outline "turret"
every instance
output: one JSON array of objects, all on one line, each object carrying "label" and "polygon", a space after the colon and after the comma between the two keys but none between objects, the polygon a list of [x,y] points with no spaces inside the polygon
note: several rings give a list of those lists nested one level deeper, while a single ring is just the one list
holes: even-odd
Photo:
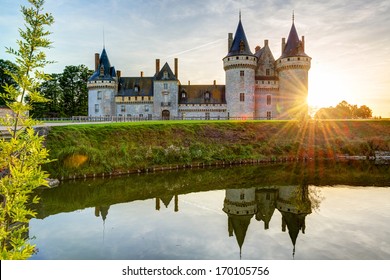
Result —
[{"label": "turret", "polygon": [[88,80],[87,86],[88,90],[88,115],[93,117],[100,116],[112,116],[116,114],[115,109],[114,99],[118,89],[118,83],[119,77],[117,77],[117,73],[114,67],[111,66],[106,50],[104,48],[100,56],[97,54],[94,55],[95,67],[95,71],[91,77]]},{"label": "turret", "polygon": [[228,114],[228,117],[233,118],[253,118],[255,109],[254,91],[255,77],[255,71],[257,64],[257,57],[251,53],[241,20],[241,15],[240,17],[236,32],[233,40],[231,40],[231,35],[228,36],[228,46],[230,47],[227,55],[223,59],[226,81],[226,98]]},{"label": "turret", "polygon": [[277,106],[279,110],[277,118],[282,119],[301,119],[308,116],[308,107],[307,103],[308,91],[308,74],[311,64],[311,58],[305,52],[305,45],[304,36],[300,41],[294,24],[294,17],[293,22],[287,41],[287,43],[283,37],[282,42],[282,54],[276,61],[276,69],[278,73],[279,81],[279,98]]},{"label": "turret", "polygon": [[257,209],[257,205],[255,199],[255,188],[249,188],[247,189],[227,189],[225,198],[224,203],[223,211],[228,215],[228,229],[229,237],[235,235],[238,244],[240,249],[240,257],[242,248],[246,235],[247,230],[251,220],[255,213]]}]

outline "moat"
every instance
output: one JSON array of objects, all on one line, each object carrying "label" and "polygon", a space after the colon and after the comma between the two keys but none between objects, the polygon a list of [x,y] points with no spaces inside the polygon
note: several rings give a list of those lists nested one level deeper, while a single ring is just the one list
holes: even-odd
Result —
[{"label": "moat", "polygon": [[260,259],[279,260],[302,259],[307,260],[346,259],[350,260],[365,259],[381,260],[390,258],[390,224],[390,165],[374,165],[366,162],[340,163],[311,163],[276,164],[188,170],[145,174],[113,178],[68,181],[55,188],[41,191],[41,201],[37,208],[38,216],[30,222],[30,237],[39,250],[31,259],[54,259],[67,260],[90,259],[127,259],[132,260],[143,259],[172,260],[199,259],[209,260],[224,259]]}]

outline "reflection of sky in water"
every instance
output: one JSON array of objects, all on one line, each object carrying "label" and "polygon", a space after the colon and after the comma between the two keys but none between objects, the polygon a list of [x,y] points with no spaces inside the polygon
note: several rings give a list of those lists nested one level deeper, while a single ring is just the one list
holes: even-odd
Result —
[{"label": "reflection of sky in water", "polygon": [[[234,236],[229,237],[227,214],[222,211],[226,191],[218,190],[178,196],[179,212],[174,212],[174,197],[166,208],[162,201],[159,212],[155,210],[156,204],[154,199],[111,205],[104,223],[101,216],[96,218],[94,207],[73,212],[54,215],[41,220],[33,219],[30,224],[30,235],[37,238],[33,240],[40,252],[31,258],[36,259],[240,259],[240,249]],[[306,216],[306,233],[299,232],[296,244],[295,259],[390,259],[390,188],[358,187],[320,187],[320,194],[323,198],[318,210]],[[268,230],[264,230],[264,222],[251,218],[242,249],[242,259],[291,259],[293,247],[288,231],[282,232],[282,217],[279,211],[275,209]]]}]

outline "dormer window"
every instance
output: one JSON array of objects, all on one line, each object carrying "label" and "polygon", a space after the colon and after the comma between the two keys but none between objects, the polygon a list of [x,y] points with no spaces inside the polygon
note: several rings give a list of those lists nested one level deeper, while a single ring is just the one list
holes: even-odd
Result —
[{"label": "dormer window", "polygon": [[163,79],[168,79],[168,73],[169,72],[165,71],[163,73]]},{"label": "dormer window", "polygon": [[207,103],[210,99],[210,94],[207,90],[207,93],[206,91],[204,95],[204,99]]},{"label": "dormer window", "polygon": [[184,91],[182,91],[181,94],[181,98],[182,100],[186,100],[187,98],[187,93]]},{"label": "dormer window", "polygon": [[240,52],[244,52],[245,48],[245,44],[241,39],[240,44]]},{"label": "dormer window", "polygon": [[104,67],[102,64],[100,67],[100,76],[104,76]]},{"label": "dormer window", "polygon": [[137,84],[134,88],[134,92],[137,93],[139,92],[139,87]]}]

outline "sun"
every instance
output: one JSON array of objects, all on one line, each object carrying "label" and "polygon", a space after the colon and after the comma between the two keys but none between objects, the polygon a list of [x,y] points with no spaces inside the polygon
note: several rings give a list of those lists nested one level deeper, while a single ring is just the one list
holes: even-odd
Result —
[{"label": "sun", "polygon": [[325,68],[321,67],[313,67],[310,73],[309,83],[308,98],[307,100],[309,107],[316,109],[333,106],[335,106],[339,103],[344,100],[353,100],[353,96],[351,96],[351,89],[348,82],[346,82],[347,77],[340,71],[331,71]]}]

